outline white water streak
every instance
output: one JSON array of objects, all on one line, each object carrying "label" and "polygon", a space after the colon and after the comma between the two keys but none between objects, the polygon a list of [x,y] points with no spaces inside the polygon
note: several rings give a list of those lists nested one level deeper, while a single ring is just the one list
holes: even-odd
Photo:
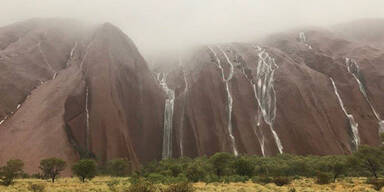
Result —
[{"label": "white water streak", "polygon": [[299,34],[299,38],[300,42],[304,43],[305,45],[308,49],[312,49],[312,47],[308,42],[308,40],[304,32],[300,32]]},{"label": "white water streak", "polygon": [[[260,126],[261,125],[261,121],[262,115],[261,109],[262,108],[258,107],[257,121],[257,125],[259,132],[260,130],[261,136],[261,138],[257,132],[258,131],[254,129],[255,134],[259,142],[261,150],[263,157],[265,157],[265,137],[262,130]],[[254,94],[255,97],[258,102],[257,95],[257,90],[256,85],[251,82]]]},{"label": "white water streak", "polygon": [[66,63],[66,67],[69,67],[70,61],[72,59],[74,52],[76,49],[78,45],[78,44],[76,41],[70,52],[70,55]]},{"label": "white water streak", "polygon": [[230,72],[227,78],[225,78],[224,71],[223,66],[222,68],[221,62],[215,51],[212,48],[208,47],[209,49],[214,55],[217,61],[218,68],[221,70],[222,78],[225,84],[227,96],[228,108],[228,130],[229,136],[231,140],[232,150],[233,148],[233,154],[236,156],[238,156],[238,152],[236,146],[236,140],[233,134],[232,119],[232,113],[233,99],[230,92],[229,83],[233,76],[234,71],[234,67],[227,54],[219,47],[218,48],[222,53],[226,59],[227,62],[230,66]]},{"label": "white water streak", "polygon": [[167,98],[165,102],[164,113],[164,125],[163,130],[164,132],[163,139],[162,159],[167,159],[172,158],[172,132],[173,118],[174,106],[175,94],[174,90],[170,89],[167,84],[167,75],[165,74],[161,75],[160,73],[156,76],[159,78],[157,78],[163,90],[166,94]]},{"label": "white water streak", "polygon": [[355,150],[357,150],[359,145],[360,145],[360,139],[358,129],[358,124],[355,120],[352,114],[349,114],[345,108],[344,104],[341,97],[339,93],[336,85],[333,79],[333,78],[330,77],[330,79],[332,83],[334,90],[334,92],[338,99],[340,106],[342,109],[349,122],[352,134],[353,134],[353,137],[352,142],[354,146]]},{"label": "white water streak", "polygon": [[41,42],[39,42],[38,45],[39,51],[43,59],[43,60],[47,66],[51,73],[53,73],[52,78],[53,80],[56,76],[56,73],[52,66],[48,61],[48,60],[41,47]]},{"label": "white water streak", "polygon": [[[255,96],[258,102],[258,104],[265,122],[268,124],[272,133],[280,154],[283,153],[283,147],[281,142],[273,126],[273,122],[276,116],[276,97],[274,87],[274,73],[278,66],[275,62],[274,58],[271,57],[265,50],[258,46],[256,47],[258,54],[258,61],[256,77],[255,76],[256,82],[254,88]],[[260,125],[260,117],[259,119],[258,125]]]},{"label": "white water streak", "polygon": [[5,116],[3,120],[0,121],[0,125],[4,123],[8,118],[8,116]]},{"label": "white water streak", "polygon": [[89,89],[87,85],[85,91],[85,95],[86,97],[85,100],[85,104],[86,120],[86,146],[87,150],[90,150],[90,128],[89,124],[90,120],[89,109]]},{"label": "white water streak", "polygon": [[348,72],[351,73],[358,84],[359,85],[359,89],[362,94],[369,105],[373,113],[377,119],[378,121],[379,129],[379,133],[380,133],[384,132],[384,122],[381,118],[378,112],[376,111],[374,106],[368,97],[365,87],[361,81],[360,78],[360,69],[358,64],[356,61],[356,60],[349,58],[345,58],[345,62]]},{"label": "white water streak", "polygon": [[[181,117],[180,132],[179,144],[180,150],[180,154],[182,158],[184,155],[184,148],[183,144],[184,132],[184,122],[185,108],[186,102],[188,91],[189,86],[188,83],[186,72],[187,71],[183,70],[183,74],[184,78],[185,88],[183,92],[184,97],[182,113]],[[182,60],[178,61],[181,62],[181,61]]]}]

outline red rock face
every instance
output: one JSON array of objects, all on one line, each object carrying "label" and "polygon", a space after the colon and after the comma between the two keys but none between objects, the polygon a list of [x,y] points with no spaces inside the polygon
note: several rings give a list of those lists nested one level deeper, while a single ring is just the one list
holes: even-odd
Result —
[{"label": "red rock face", "polygon": [[[225,77],[229,77],[231,65],[218,47],[203,47],[184,62],[186,67],[172,71],[168,84],[173,85],[176,92],[176,113],[174,121],[174,130],[176,134],[173,139],[175,156],[186,155],[210,155],[218,151],[232,152],[235,147],[239,153],[265,155],[271,155],[281,152],[300,154],[343,154],[353,152],[360,144],[378,145],[380,141],[378,135],[383,109],[383,102],[378,98],[382,97],[383,73],[382,65],[383,51],[379,46],[367,44],[367,41],[358,42],[350,40],[357,32],[350,31],[344,40],[340,35],[344,28],[337,28],[337,33],[318,29],[305,31],[300,39],[300,31],[274,35],[259,43],[261,50],[265,50],[277,65],[272,79],[271,73],[263,69],[260,56],[260,51],[256,44],[229,44],[221,46],[234,67],[233,77],[229,82],[229,91],[232,97],[232,109],[230,121],[227,115],[229,108],[225,83],[221,77],[221,69],[217,65],[221,63]],[[358,71],[347,67],[346,58],[354,59],[358,66]],[[262,87],[266,86],[266,95],[263,88],[256,89],[256,98],[252,85],[258,85],[258,79],[262,79]],[[188,81],[188,88],[185,94],[182,87],[185,86],[182,70],[186,70],[185,74]],[[233,139],[227,128],[231,122]],[[273,113],[273,107],[276,111],[272,122],[269,114]],[[358,38],[363,34],[358,31]],[[273,84],[273,92],[269,84]],[[270,78],[270,82],[263,79]],[[212,51],[216,52],[217,59]],[[279,151],[279,141],[281,146]]]},{"label": "red rock face", "polygon": [[0,28],[0,164],[4,164],[7,160],[17,158],[25,160],[27,173],[38,172],[38,164],[42,158],[59,157],[71,164],[81,158],[96,158],[101,164],[109,160],[122,157],[130,159],[135,167],[152,160],[170,157],[210,155],[222,151],[238,154],[255,154],[267,156],[282,153],[307,154],[344,154],[352,152],[361,144],[379,145],[379,123],[384,115],[384,86],[384,53],[381,44],[372,43],[375,36],[365,37],[361,30],[354,31],[353,24],[336,28],[334,32],[317,29],[311,29],[274,35],[257,44],[235,43],[216,46],[202,47],[181,58],[179,63],[166,68],[159,76],[151,71],[131,40],[117,28],[110,24],[90,26],[67,20],[48,19],[44,20],[32,20]]},{"label": "red rock face", "polygon": [[[48,20],[37,20],[18,24],[0,29],[2,49],[0,55],[1,76],[0,119],[4,119],[0,126],[0,165],[13,158],[23,159],[26,163],[26,170],[31,173],[37,172],[40,159],[51,157],[58,157],[64,159],[70,164],[80,158],[93,157],[102,163],[111,159],[125,157],[129,159],[137,166],[142,162],[161,158],[162,132],[161,128],[163,121],[162,116],[164,96],[142,57],[130,39],[118,29],[109,24],[93,27],[85,26],[74,21]],[[149,143],[147,138],[152,138]]]}]

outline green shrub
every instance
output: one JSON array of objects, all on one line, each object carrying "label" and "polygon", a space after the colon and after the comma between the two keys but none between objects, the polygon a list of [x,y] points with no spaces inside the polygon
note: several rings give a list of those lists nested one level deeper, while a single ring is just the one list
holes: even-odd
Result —
[{"label": "green shrub", "polygon": [[274,183],[278,186],[281,186],[289,184],[291,182],[291,178],[283,176],[278,176],[280,177],[274,177],[272,181]]},{"label": "green shrub", "polygon": [[40,183],[30,183],[28,187],[29,190],[33,192],[41,192],[45,191],[45,187],[46,187],[44,184]]},{"label": "green shrub", "polygon": [[187,182],[182,182],[184,183],[173,184],[169,186],[169,187],[164,190],[161,191],[163,192],[194,192],[195,190],[195,189],[192,184]]},{"label": "green shrub", "polygon": [[260,184],[265,184],[274,182],[273,181],[273,179],[271,177],[265,176],[256,176],[252,178],[252,182]]},{"label": "green shrub", "polygon": [[149,182],[156,183],[162,183],[166,182],[166,177],[160,174],[156,173],[150,173],[146,178]]},{"label": "green shrub", "polygon": [[316,183],[319,184],[327,184],[331,183],[332,179],[332,177],[329,173],[319,172],[316,177]]},{"label": "green shrub", "polygon": [[186,177],[187,177],[189,181],[194,182],[203,181],[206,175],[206,171],[200,166],[196,164],[193,164],[187,168],[186,173]]},{"label": "green shrub", "polygon": [[0,176],[1,184],[7,186],[12,184],[14,179],[22,174],[24,165],[23,161],[19,160],[9,160],[6,165],[0,168]]},{"label": "green shrub", "polygon": [[40,161],[40,165],[39,168],[42,172],[45,178],[50,178],[51,180],[53,184],[55,180],[60,173],[61,172],[65,169],[66,165],[66,163],[64,160],[57,158],[47,158],[49,159],[44,159]]},{"label": "green shrub", "polygon": [[107,163],[107,173],[112,176],[117,177],[121,177],[129,175],[130,169],[130,162],[126,159],[114,159],[116,160],[112,160]]},{"label": "green shrub", "polygon": [[79,161],[72,166],[72,170],[75,175],[79,177],[79,179],[83,182],[85,182],[85,179],[89,179],[90,180],[96,176],[97,170],[97,166],[95,161],[90,159],[84,159]]},{"label": "green shrub", "polygon": [[373,185],[373,187],[375,190],[380,191],[384,186],[384,179],[380,178],[370,178],[368,179],[367,180],[367,184],[369,184]]},{"label": "green shrub", "polygon": [[220,177],[226,175],[231,161],[233,159],[233,155],[229,153],[219,152],[210,157],[210,159],[209,160],[216,174]]},{"label": "green shrub", "polygon": [[245,176],[252,177],[254,172],[255,167],[254,166],[252,162],[252,161],[249,160],[244,158],[239,158],[235,160],[233,164],[233,167],[235,171],[235,173],[241,176]]},{"label": "green shrub", "polygon": [[203,181],[206,183],[209,183],[220,182],[220,178],[215,174],[209,174],[208,176],[207,174]]},{"label": "green shrub", "polygon": [[148,181],[143,179],[139,179],[135,184],[131,184],[124,192],[155,192],[157,191],[156,186],[152,183]]}]

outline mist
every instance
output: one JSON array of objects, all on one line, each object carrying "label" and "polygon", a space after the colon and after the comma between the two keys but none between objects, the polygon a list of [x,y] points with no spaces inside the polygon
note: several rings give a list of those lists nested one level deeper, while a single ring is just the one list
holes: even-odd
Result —
[{"label": "mist", "polygon": [[0,26],[36,17],[59,17],[72,18],[95,24],[109,22],[119,27],[133,40],[144,55],[161,54],[167,52],[194,45],[239,41],[247,41],[256,39],[267,34],[304,26],[317,26],[324,27],[339,23],[365,18],[384,18],[384,1],[380,0],[295,0],[2,0],[0,8]]}]

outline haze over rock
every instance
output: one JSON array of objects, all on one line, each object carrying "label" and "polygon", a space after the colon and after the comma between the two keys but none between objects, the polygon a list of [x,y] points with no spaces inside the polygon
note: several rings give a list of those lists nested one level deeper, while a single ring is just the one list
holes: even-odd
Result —
[{"label": "haze over rock", "polygon": [[[280,153],[309,154],[346,154],[356,150],[360,144],[379,145],[380,124],[383,130],[384,96],[384,54],[383,41],[384,21],[356,22],[336,26],[330,30],[311,28],[286,32],[272,35],[260,42],[246,43],[235,43],[201,46],[181,55],[174,54],[175,60],[162,60],[167,66],[154,66],[150,69],[132,41],[116,27],[111,24],[93,26],[66,19],[33,19],[0,28],[0,164],[4,164],[7,160],[17,158],[25,160],[27,172],[36,173],[41,158],[60,157],[71,164],[81,158],[90,157],[95,158],[101,163],[120,157],[128,158],[135,167],[155,159],[200,156],[222,151],[238,154],[255,154],[267,156]],[[369,31],[357,30],[363,28],[362,23],[368,23]]]}]

